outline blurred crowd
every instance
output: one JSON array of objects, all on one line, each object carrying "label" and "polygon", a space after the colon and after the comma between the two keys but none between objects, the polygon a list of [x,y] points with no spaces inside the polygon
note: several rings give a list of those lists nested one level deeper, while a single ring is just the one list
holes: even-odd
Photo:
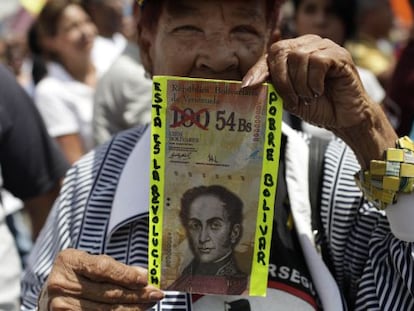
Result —
[{"label": "blurred crowd", "polygon": [[[361,80],[369,95],[382,106],[399,135],[409,135],[413,127],[414,115],[414,104],[410,94],[413,83],[414,65],[410,57],[414,36],[412,20],[414,2],[410,0],[397,1],[387,0],[353,0],[349,1],[313,0],[292,0],[286,2],[283,16],[280,21],[281,37],[286,38],[312,33],[331,40],[345,47],[351,54],[359,72]],[[290,116],[296,128],[326,137],[330,137],[330,133],[307,124],[298,124],[294,116]]]},{"label": "blurred crowd", "polygon": [[[22,1],[15,6],[15,10],[0,21],[0,162],[1,170],[0,249],[0,310],[16,310],[19,299],[20,274],[33,242],[39,233],[58,192],[67,169],[72,164],[98,144],[105,143],[114,133],[138,124],[144,124],[150,122],[151,81],[146,76],[140,61],[140,55],[135,40],[135,21],[137,10],[133,0],[74,0]],[[8,237],[11,233],[14,241]]]},{"label": "blurred crowd", "polygon": [[[40,115],[49,135],[57,144],[64,160],[70,165],[96,146],[107,142],[115,133],[133,126],[150,122],[151,82],[141,64],[139,49],[135,42],[135,21],[138,11],[134,0],[32,0],[22,1],[13,12],[0,21],[0,61],[14,76]],[[399,136],[408,135],[414,136],[414,95],[414,28],[412,24],[414,0],[286,0],[280,22],[280,38],[290,38],[311,33],[327,38],[345,47],[351,54],[357,66],[361,80],[368,93],[385,111]],[[24,203],[17,196],[15,191],[7,192],[4,181],[2,199],[7,215],[7,222],[16,240],[23,265],[25,256],[30,250],[31,242],[39,232],[43,219],[37,220],[34,227],[32,215],[23,209]],[[331,133],[300,121],[292,115],[286,115],[285,119],[295,128],[330,139]],[[63,178],[64,172],[58,178]]]}]

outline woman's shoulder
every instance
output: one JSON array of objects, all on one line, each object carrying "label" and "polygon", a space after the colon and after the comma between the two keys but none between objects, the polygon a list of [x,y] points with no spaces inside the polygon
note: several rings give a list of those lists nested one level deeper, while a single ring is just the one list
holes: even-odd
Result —
[{"label": "woman's shoulder", "polygon": [[99,166],[102,162],[111,160],[112,159],[117,162],[118,165],[123,163],[128,157],[135,147],[137,143],[141,140],[145,132],[150,130],[149,125],[142,125],[125,130],[120,132],[116,134],[109,140],[107,142],[97,146],[91,151],[84,156],[77,162],[76,161],[75,166],[83,166],[84,163],[92,163]]},{"label": "woman's shoulder", "polygon": [[36,85],[35,90],[35,98],[37,97],[41,97],[50,95],[59,96],[63,93],[65,92],[65,84],[60,80],[52,76],[47,75]]},{"label": "woman's shoulder", "polygon": [[66,82],[73,81],[73,79],[63,66],[58,63],[54,62],[49,62],[47,65],[47,73],[39,82],[36,86],[36,91],[40,90],[41,91],[56,92],[56,93],[60,91],[65,89]]}]

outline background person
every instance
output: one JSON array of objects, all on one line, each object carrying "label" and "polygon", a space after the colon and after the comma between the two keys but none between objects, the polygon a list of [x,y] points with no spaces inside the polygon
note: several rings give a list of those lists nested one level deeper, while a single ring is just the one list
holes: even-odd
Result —
[{"label": "background person", "polygon": [[105,72],[112,64],[115,59],[123,52],[127,45],[127,38],[122,34],[124,17],[124,0],[82,0],[82,4],[86,11],[90,16],[93,22],[96,26],[98,32],[92,52],[92,57],[95,63]]},{"label": "background person", "polygon": [[[113,63],[98,82],[94,98],[94,108],[92,125],[95,144],[98,145],[107,141],[115,134],[123,130],[136,126],[149,123],[151,119],[152,81],[145,74],[145,70],[142,65],[141,61],[139,48],[135,42],[128,42],[127,46],[120,56]],[[138,3],[134,1],[134,23],[136,26],[136,19],[139,12]]]},{"label": "background person", "polygon": [[74,162],[94,146],[92,135],[93,98],[96,84],[102,71],[92,60],[91,54],[96,34],[96,28],[83,8],[75,0],[52,0],[47,2],[39,14],[36,23],[36,34],[43,57],[48,61],[47,68],[48,73],[37,85],[35,91],[35,102],[45,122],[51,136],[55,138],[70,163]]},{"label": "background person", "polygon": [[16,78],[19,83],[27,92],[31,96],[33,96],[34,89],[34,85],[31,73],[32,64],[31,63],[31,57],[28,52],[27,39],[24,34],[12,33],[5,38],[6,46],[6,64],[16,77]]},{"label": "background person", "polygon": [[[414,82],[414,25],[413,25],[407,42],[399,57],[395,70],[391,79],[390,86],[388,92],[389,96],[398,107],[398,121],[396,125],[396,130],[399,136],[409,135],[411,127],[414,120],[414,98],[413,94]],[[410,0],[409,3],[412,11],[414,14],[414,1]]]},{"label": "background person", "polygon": [[[7,68],[1,65],[0,70],[0,165],[1,169],[0,188],[6,189],[24,202],[24,207],[30,217],[26,225],[30,227],[33,239],[36,238],[46,219],[60,188],[60,183],[68,167],[63,155],[53,140],[49,137],[41,118],[33,103],[28,95],[17,82],[15,78]],[[1,198],[0,209],[0,310],[18,310],[20,298],[20,292],[21,262],[15,246],[15,242],[6,224],[6,212],[3,205],[3,198]]]},{"label": "background person", "polygon": [[394,14],[389,0],[357,0],[356,3],[357,16],[356,21],[356,33],[354,37],[346,43],[346,47],[350,52],[356,65],[368,69],[374,73],[384,88],[387,89],[389,84],[390,78],[394,69],[396,60],[394,47],[390,39],[390,32],[392,28],[394,19]]}]

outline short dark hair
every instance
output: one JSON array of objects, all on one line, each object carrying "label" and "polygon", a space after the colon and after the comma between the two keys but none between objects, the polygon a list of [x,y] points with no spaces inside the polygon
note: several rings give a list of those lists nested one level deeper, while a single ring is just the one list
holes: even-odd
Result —
[{"label": "short dark hair", "polygon": [[57,35],[58,25],[65,10],[68,6],[73,5],[77,5],[82,8],[80,0],[54,0],[52,1],[47,1],[40,12],[33,24],[30,35],[32,36],[30,44],[30,49],[39,55],[49,58],[53,59],[57,57],[45,49],[42,43],[45,37],[53,37]]},{"label": "short dark hair", "polygon": [[52,37],[57,34],[57,27],[60,20],[65,9],[70,5],[75,4],[81,6],[80,0],[56,0],[52,1],[47,1],[42,9],[36,19],[36,28],[38,35],[43,36]]},{"label": "short dark hair", "polygon": [[[345,39],[349,39],[355,35],[356,27],[356,21],[357,11],[356,0],[330,0],[331,5],[333,14],[339,18],[343,23],[345,27]],[[302,4],[303,0],[293,0],[294,11],[297,12],[300,5]]]},{"label": "short dark hair", "polygon": [[231,224],[231,226],[242,223],[243,215],[242,217],[243,204],[242,200],[235,194],[224,187],[219,185],[212,185],[210,186],[200,186],[189,189],[184,193],[181,199],[181,204],[180,217],[181,221],[184,226],[188,223],[188,219],[190,207],[194,200],[201,196],[206,195],[211,195],[216,197],[224,203],[226,213]]}]

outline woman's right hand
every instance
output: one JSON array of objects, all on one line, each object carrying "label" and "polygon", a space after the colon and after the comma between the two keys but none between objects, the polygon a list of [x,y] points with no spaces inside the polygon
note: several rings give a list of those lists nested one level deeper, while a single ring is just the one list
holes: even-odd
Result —
[{"label": "woman's right hand", "polygon": [[106,255],[92,255],[76,249],[67,249],[58,254],[50,274],[39,298],[39,311],[55,310],[146,310],[164,297],[163,291],[147,284],[147,270],[143,268],[130,266],[121,263]]}]

